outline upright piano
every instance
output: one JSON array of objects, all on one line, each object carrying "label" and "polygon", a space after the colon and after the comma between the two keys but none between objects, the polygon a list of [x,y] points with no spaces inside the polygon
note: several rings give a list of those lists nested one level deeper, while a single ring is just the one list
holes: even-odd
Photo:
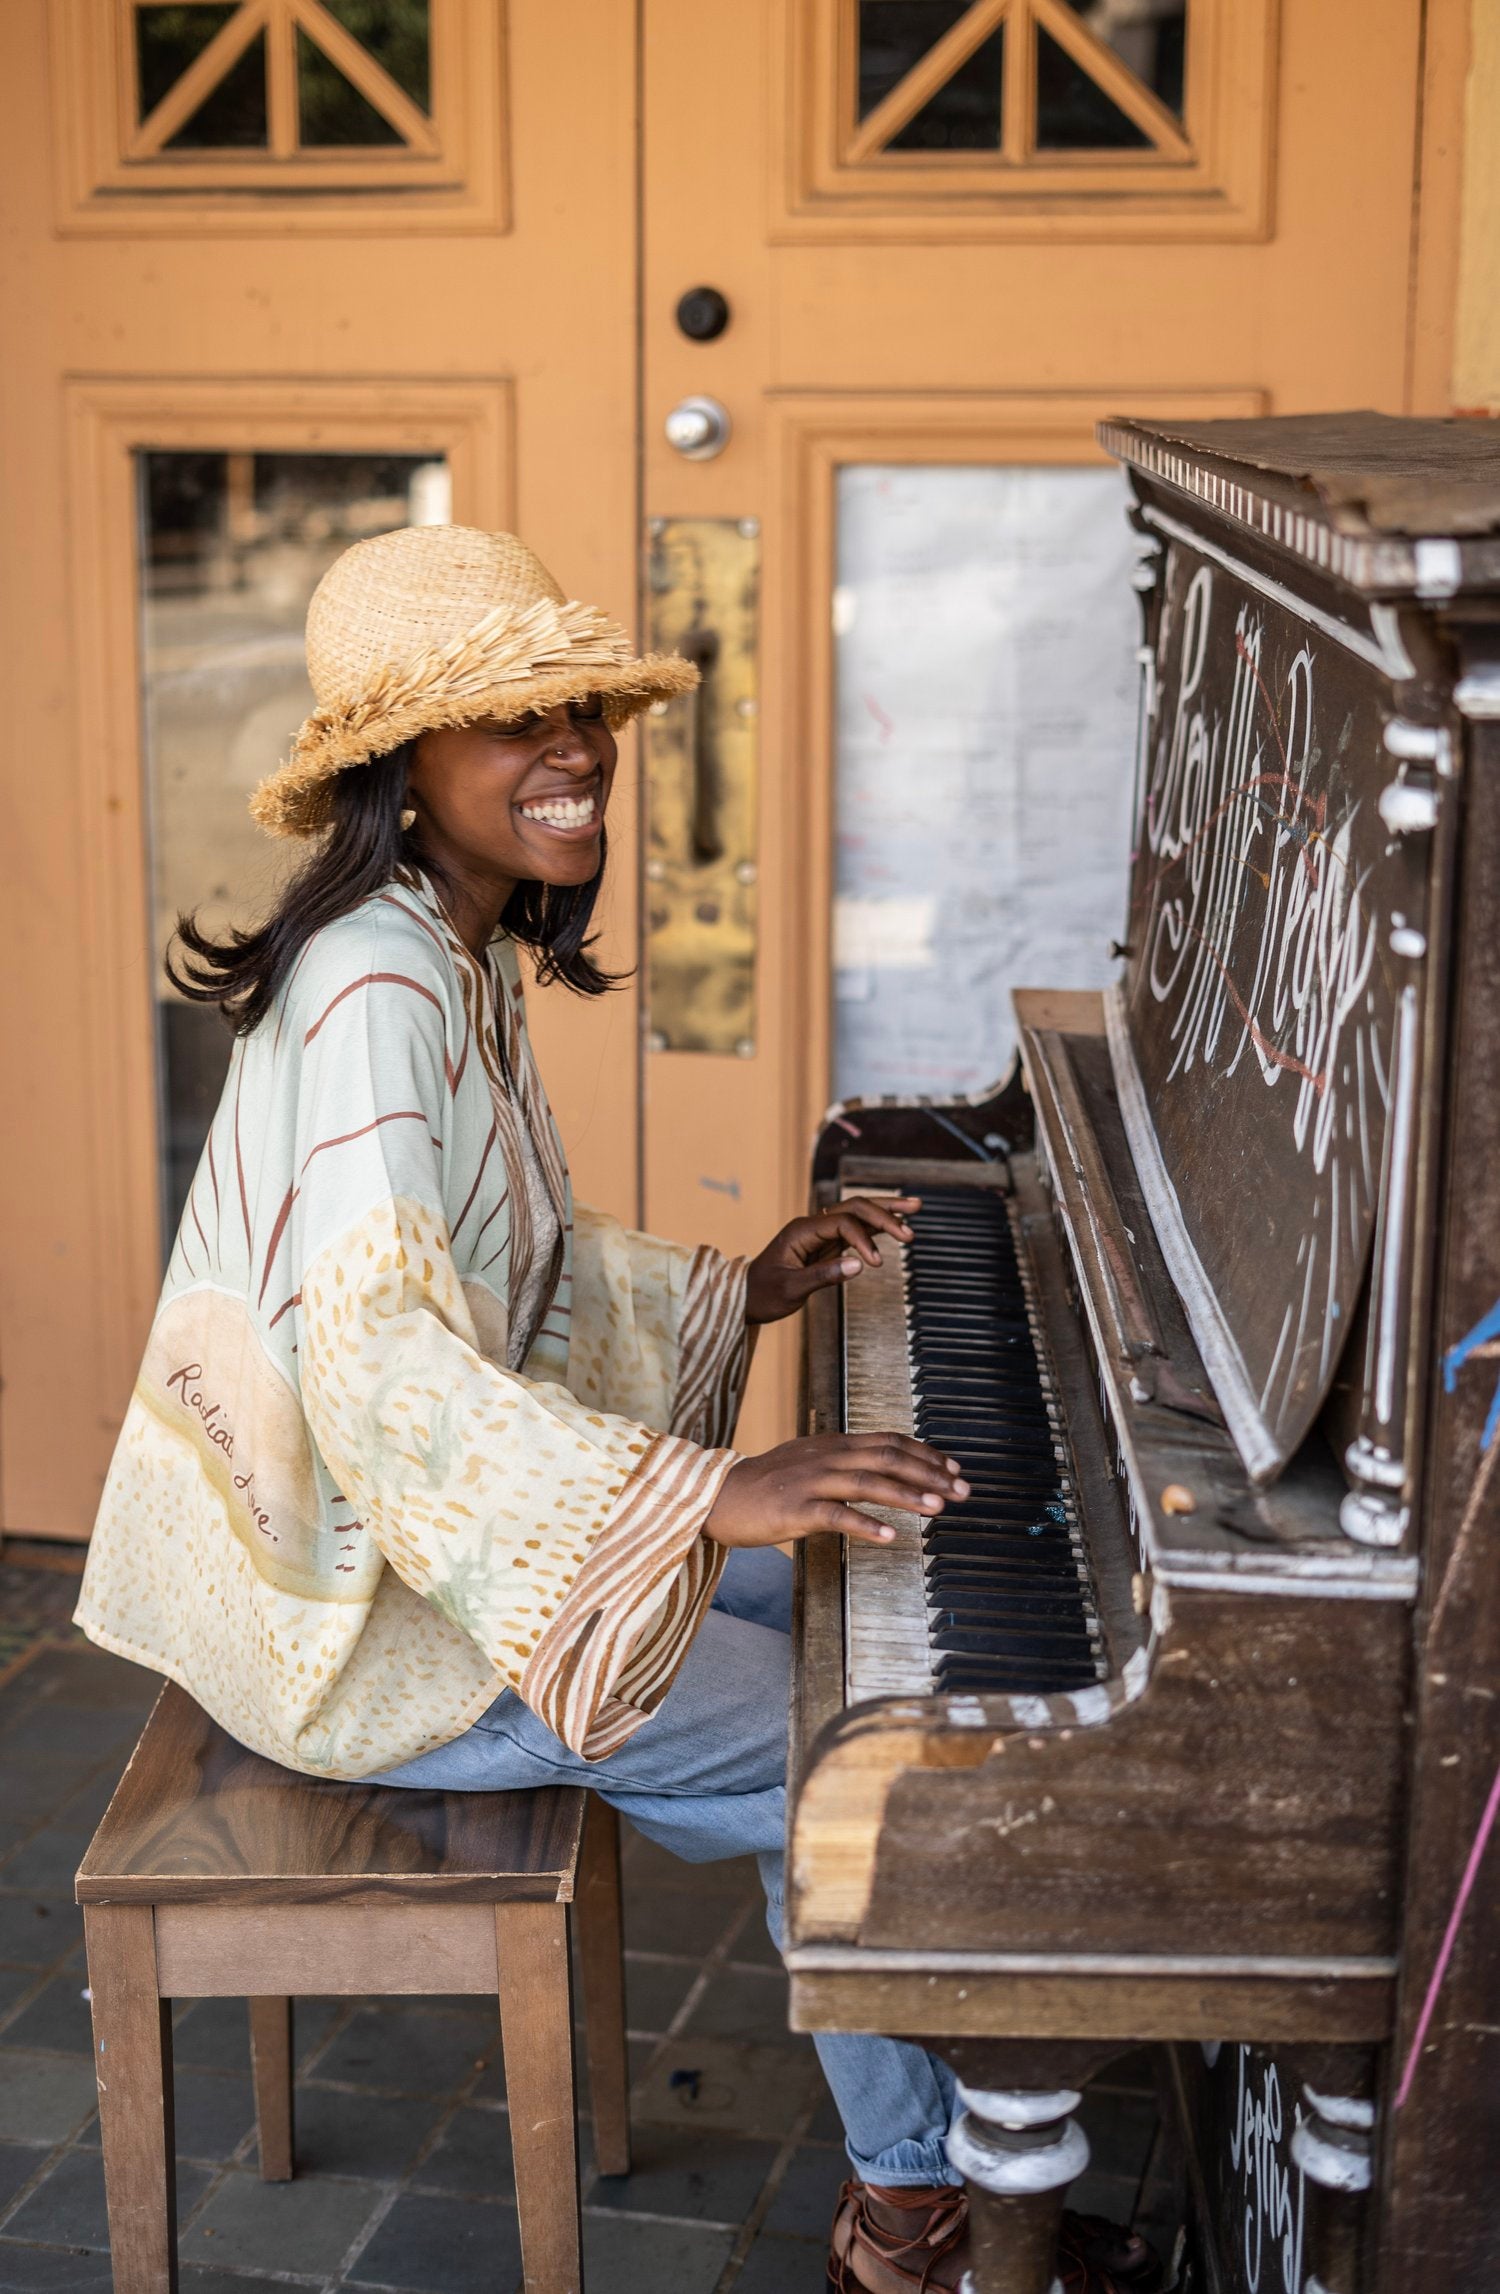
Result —
[{"label": "upright piano", "polygon": [[1087,2080],[1127,2048],[1158,2042],[1188,2195],[1178,2284],[1212,2294],[1486,2294],[1500,2286],[1500,1873],[1500,932],[1500,425],[1349,414],[1166,427],[1117,419],[1098,435],[1129,472],[1144,624],[1129,891],[1113,987],[1018,994],[1019,1071],[975,1100],[848,1102],[825,1121],[812,1164],[815,1201],[884,1188],[923,1196],[914,1240],[812,1312],[806,1369],[806,1428],[910,1430],[961,1459],[974,1494],[934,1523],[895,1513],[889,1548],[814,1540],[799,1551],[787,1950],[795,2025],[919,2036],[956,2067],[964,2109],[949,2146],[973,2196],[976,2294],[1047,2294],[1063,2190],[1088,2153],[1072,2112]]}]

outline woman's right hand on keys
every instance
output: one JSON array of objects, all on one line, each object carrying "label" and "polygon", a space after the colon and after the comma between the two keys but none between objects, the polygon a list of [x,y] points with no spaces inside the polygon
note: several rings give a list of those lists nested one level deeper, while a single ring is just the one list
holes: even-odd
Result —
[{"label": "woman's right hand on keys", "polygon": [[895,1434],[822,1434],[790,1441],[760,1455],[739,1459],[727,1474],[705,1528],[706,1536],[728,1547],[764,1546],[827,1531],[870,1543],[890,1543],[895,1531],[859,1509],[876,1505],[933,1516],[970,1493],[956,1462],[915,1439]]}]

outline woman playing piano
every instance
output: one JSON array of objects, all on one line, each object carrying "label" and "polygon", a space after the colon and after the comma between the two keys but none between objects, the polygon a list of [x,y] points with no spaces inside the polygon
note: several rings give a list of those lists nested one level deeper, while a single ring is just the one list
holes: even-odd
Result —
[{"label": "woman playing piano", "polygon": [[[688,1861],[757,1853],[776,1935],[781,1901],[790,1569],[777,1543],[819,1532],[880,1539],[869,1503],[937,1511],[964,1488],[955,1463],[908,1439],[829,1435],[742,1458],[729,1446],[751,1331],[857,1272],[917,1205],[861,1202],[790,1224],[749,1264],[651,1239],[576,1204],[524,1025],[518,949],[529,948],[538,979],[593,995],[612,985],[588,953],[620,725],[697,677],[680,658],[634,658],[620,628],[565,595],[514,537],[437,526],[358,543],[325,575],[308,614],[308,659],[318,707],[252,805],[269,832],[316,841],[264,926],[217,943],[185,921],[178,988],[222,1008],[237,1033],[228,1079],[190,1195],[91,1549],[77,1618],[96,1642],[174,1677],[241,1743],[304,1774],[447,1790],[585,1783]],[[874,2036],[819,2039],[855,2169],[834,2227],[833,2283],[873,2291],[956,2284],[964,2263],[964,2204],[945,2159],[952,2075],[919,2048]]]}]

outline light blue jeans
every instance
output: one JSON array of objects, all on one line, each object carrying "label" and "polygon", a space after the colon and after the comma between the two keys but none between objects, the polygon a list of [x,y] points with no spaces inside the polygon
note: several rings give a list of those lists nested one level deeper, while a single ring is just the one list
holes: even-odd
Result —
[{"label": "light blue jeans", "polygon": [[[385,1774],[383,1784],[442,1790],[513,1790],[561,1782],[596,1789],[643,1833],[688,1863],[755,1853],[766,1892],[770,1933],[780,1948],[784,1860],[791,1568],[784,1554],[770,1548],[732,1551],[716,1597],[663,1704],[618,1752],[592,1765],[568,1750],[512,1692],[504,1692],[464,1735]],[[887,2187],[954,2182],[943,2144],[954,2108],[955,2079],[947,2066],[914,2045],[878,2036],[817,2034],[818,2054],[844,2124],[848,2153],[860,2178]]]}]

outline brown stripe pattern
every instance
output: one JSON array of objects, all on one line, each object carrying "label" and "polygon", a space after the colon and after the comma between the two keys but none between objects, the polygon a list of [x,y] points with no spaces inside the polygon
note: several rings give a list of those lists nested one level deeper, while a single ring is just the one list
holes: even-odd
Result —
[{"label": "brown stripe pattern", "polygon": [[748,1328],[746,1320],[746,1261],[727,1259],[709,1246],[700,1246],[694,1255],[686,1284],[679,1340],[679,1368],[671,1431],[713,1449],[732,1441],[748,1363]]},{"label": "brown stripe pattern", "polygon": [[524,1672],[517,1693],[562,1741],[588,1760],[600,1760],[623,1744],[663,1698],[713,1597],[726,1555],[700,1534],[735,1453],[709,1450],[665,1434],[650,1443]]}]

